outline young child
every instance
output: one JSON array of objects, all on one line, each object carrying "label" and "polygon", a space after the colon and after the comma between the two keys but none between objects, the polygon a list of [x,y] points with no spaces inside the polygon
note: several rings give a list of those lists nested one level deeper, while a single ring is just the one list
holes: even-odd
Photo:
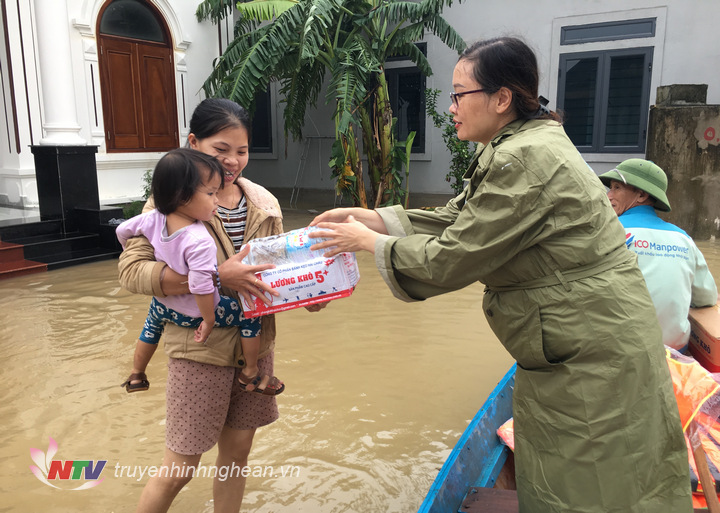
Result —
[{"label": "young child", "polygon": [[[203,224],[214,216],[218,205],[217,192],[223,185],[223,167],[215,158],[197,150],[181,148],[169,152],[161,158],[155,169],[151,185],[151,193],[156,208],[122,223],[115,232],[123,248],[128,238],[144,235],[154,247],[156,260],[165,262],[173,270],[182,275],[187,275],[190,294],[160,298],[153,297],[147,318],[135,350],[132,373],[123,385],[128,393],[146,390],[150,387],[145,371],[162,334],[164,321],[179,325],[195,327],[194,341],[204,344],[215,325],[222,327],[239,326],[241,330],[241,342],[246,360],[257,354],[255,347],[259,346],[260,318],[244,319],[239,302],[232,298],[219,295],[215,278],[217,248],[212,237]],[[268,395],[278,395],[285,387],[281,387],[247,390]],[[257,366],[257,362],[247,361],[249,367]]]}]

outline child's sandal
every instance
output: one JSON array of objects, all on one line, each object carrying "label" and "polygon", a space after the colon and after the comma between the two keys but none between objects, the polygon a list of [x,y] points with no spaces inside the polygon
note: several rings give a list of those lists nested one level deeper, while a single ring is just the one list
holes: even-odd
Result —
[{"label": "child's sandal", "polygon": [[[261,389],[259,387],[265,375],[260,371],[256,376],[250,378],[246,376],[241,372],[239,378],[240,387],[246,392],[255,393],[272,396],[278,395],[283,392],[285,387],[283,383],[274,376],[270,377],[265,387]],[[246,388],[253,385],[252,389]]]},{"label": "child's sandal", "polygon": [[[142,391],[145,391],[149,389],[150,384],[145,373],[141,372],[142,373],[132,373],[129,377],[121,386],[125,387],[126,392],[130,393]],[[130,383],[133,381],[139,381],[136,383]]]}]

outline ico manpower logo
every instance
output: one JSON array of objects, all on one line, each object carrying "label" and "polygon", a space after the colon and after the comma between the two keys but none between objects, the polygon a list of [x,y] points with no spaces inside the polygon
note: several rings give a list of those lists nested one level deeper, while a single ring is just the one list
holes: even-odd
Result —
[{"label": "ico manpower logo", "polygon": [[631,233],[627,233],[626,236],[626,245],[628,249],[632,247],[634,245],[636,245],[635,238],[635,236]]},{"label": "ico manpower logo", "polygon": [[[83,490],[95,487],[104,481],[99,477],[108,461],[104,460],[57,460],[53,459],[58,450],[58,445],[53,438],[49,436],[49,445],[46,453],[38,449],[30,448],[30,455],[36,465],[31,465],[30,469],[37,479],[50,487],[68,490]],[[50,481],[63,485],[77,484],[83,478],[85,482],[79,486],[74,487],[58,486]]]}]

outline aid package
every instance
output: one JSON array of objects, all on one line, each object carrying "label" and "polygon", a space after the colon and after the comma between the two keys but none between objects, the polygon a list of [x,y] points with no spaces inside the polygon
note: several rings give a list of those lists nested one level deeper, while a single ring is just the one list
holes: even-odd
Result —
[{"label": "aid package", "polygon": [[273,264],[277,267],[256,274],[257,278],[279,292],[281,296],[277,297],[265,294],[273,302],[267,306],[260,298],[255,298],[252,304],[242,299],[244,316],[250,318],[307,306],[340,298],[350,296],[360,278],[355,253],[342,253],[331,258],[323,258],[323,251],[311,251],[309,247],[323,239],[310,239],[308,233],[319,229],[315,227],[306,227],[277,235],[249,241],[250,251],[242,262],[252,265]]},{"label": "aid package", "polygon": [[691,326],[691,332],[689,342],[689,351],[702,366],[714,373],[720,372],[720,303],[710,307],[700,308],[690,308],[689,318]]}]

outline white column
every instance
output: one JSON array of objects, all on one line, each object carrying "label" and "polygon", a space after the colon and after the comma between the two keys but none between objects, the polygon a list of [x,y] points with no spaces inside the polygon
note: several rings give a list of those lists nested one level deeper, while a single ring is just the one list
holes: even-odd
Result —
[{"label": "white column", "polygon": [[44,137],[39,141],[40,145],[87,145],[86,141],[79,135],[81,127],[78,123],[72,67],[68,12],[66,0],[34,0],[41,82],[44,117],[43,124]]}]

